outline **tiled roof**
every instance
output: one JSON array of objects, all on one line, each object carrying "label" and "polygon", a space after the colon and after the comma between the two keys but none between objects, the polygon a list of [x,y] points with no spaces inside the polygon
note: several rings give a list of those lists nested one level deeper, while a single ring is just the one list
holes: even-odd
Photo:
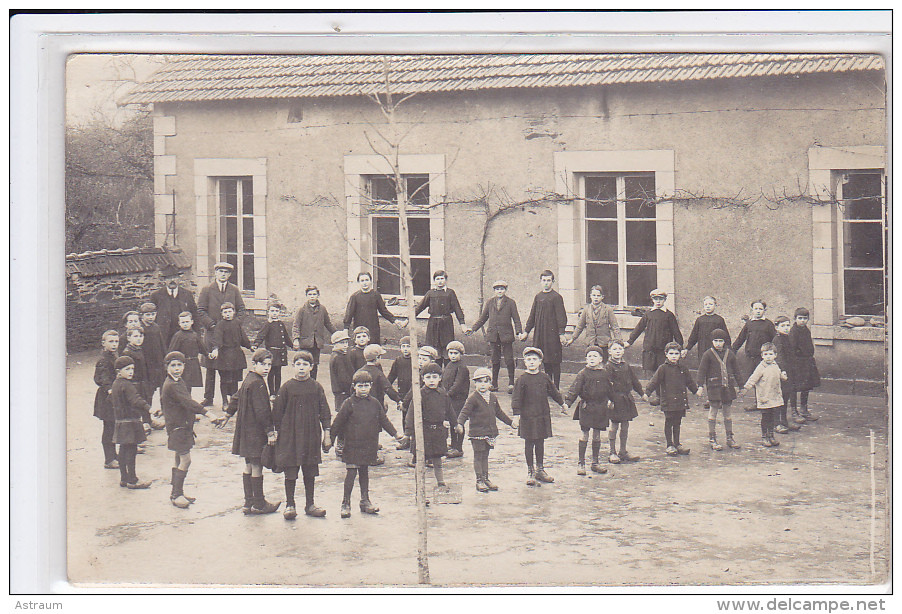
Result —
[{"label": "tiled roof", "polygon": [[836,72],[884,70],[885,63],[881,56],[862,54],[817,54],[656,53],[652,54],[495,54],[473,55],[180,55],[122,99],[121,104],[187,101],[370,95],[384,90],[384,59],[389,61],[392,91],[397,94],[511,88],[536,88],[679,81]]},{"label": "tiled roof", "polygon": [[127,249],[106,250],[85,252],[80,254],[70,254],[66,256],[66,276],[75,274],[85,277],[153,271],[168,266],[172,266],[182,270],[191,268],[191,260],[181,250],[170,250],[160,247],[136,247]]}]

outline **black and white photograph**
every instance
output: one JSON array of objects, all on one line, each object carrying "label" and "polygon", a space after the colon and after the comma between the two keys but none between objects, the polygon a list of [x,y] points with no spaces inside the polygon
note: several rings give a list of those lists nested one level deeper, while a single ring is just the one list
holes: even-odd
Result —
[{"label": "black and white photograph", "polygon": [[65,294],[65,465],[65,582],[82,589],[170,587],[480,587],[620,589],[715,586],[725,593],[763,586],[859,587],[871,592],[891,581],[889,365],[889,56],[864,50],[670,50],[643,39],[628,50],[431,51],[247,52],[202,49],[70,53],[65,62],[64,184],[64,276],[54,286]]}]

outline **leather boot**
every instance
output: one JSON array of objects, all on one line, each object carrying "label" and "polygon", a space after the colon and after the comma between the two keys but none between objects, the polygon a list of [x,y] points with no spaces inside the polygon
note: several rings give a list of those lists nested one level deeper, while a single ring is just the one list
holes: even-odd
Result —
[{"label": "leather boot", "polygon": [[485,482],[484,475],[478,475],[476,481],[476,490],[479,492],[487,492],[490,490]]},{"label": "leather boot", "polygon": [[252,480],[251,474],[242,473],[242,477],[244,490],[244,504],[242,510],[244,514],[249,514],[254,501],[254,496],[251,478]]}]

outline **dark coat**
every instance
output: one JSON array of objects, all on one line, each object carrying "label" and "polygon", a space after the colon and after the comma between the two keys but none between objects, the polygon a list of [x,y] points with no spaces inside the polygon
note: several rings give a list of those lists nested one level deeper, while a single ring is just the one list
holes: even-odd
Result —
[{"label": "dark coat", "polygon": [[110,390],[112,385],[116,378],[116,372],[114,366],[115,361],[118,357],[118,353],[114,352],[103,351],[97,361],[95,367],[93,379],[98,388],[95,394],[93,415],[99,419],[105,421],[115,420],[114,411],[110,399]]},{"label": "dark coat", "polygon": [[323,348],[328,341],[330,335],[336,330],[330,320],[328,312],[324,306],[320,304],[313,306],[307,301],[299,309],[295,317],[292,329],[292,339],[298,340],[301,349]]},{"label": "dark coat", "polygon": [[565,331],[567,320],[566,310],[561,295],[552,289],[548,292],[539,292],[535,297],[524,330],[528,334],[535,328],[534,345],[543,351],[544,356],[543,361],[549,364],[560,364],[562,360],[562,347],[560,337]]},{"label": "dark coat", "polygon": [[168,375],[163,384],[160,398],[168,439],[168,449],[177,452],[186,452],[193,447],[195,435],[193,430],[195,414],[205,414],[207,410],[191,398],[186,384],[183,379],[177,381]]},{"label": "dark coat", "polygon": [[522,331],[521,321],[515,301],[506,295],[499,300],[495,295],[487,300],[479,318],[472,326],[473,331],[479,330],[481,326],[486,325],[484,333],[486,341],[490,343],[512,343],[515,339],[515,334],[519,335]]},{"label": "dark coat", "polygon": [[363,349],[353,345],[348,351],[348,355],[352,369],[352,374],[366,365],[366,360],[363,355]]},{"label": "dark coat", "polygon": [[564,400],[560,392],[545,372],[532,373],[526,372],[519,376],[515,384],[511,405],[514,416],[521,416],[518,428],[518,435],[524,439],[544,439],[552,436],[552,425],[548,397],[554,399],[558,404],[563,405]]},{"label": "dark coat", "polygon": [[150,405],[139,395],[136,385],[130,380],[118,376],[111,386],[110,401],[114,409],[115,423],[113,435],[113,442],[119,444],[137,444],[146,440],[143,423],[151,424]]},{"label": "dark coat", "polygon": [[199,329],[198,316],[194,293],[184,287],[178,287],[174,298],[169,294],[168,288],[164,286],[151,293],[148,300],[157,306],[157,315],[156,322],[162,330],[164,342],[167,346],[171,341],[172,337],[179,331],[178,318],[179,314],[186,311],[192,314],[195,330]]},{"label": "dark coat", "polygon": [[275,431],[273,416],[266,381],[258,374],[251,370],[245,378],[237,393],[232,396],[226,412],[230,416],[237,414],[232,449],[233,454],[250,459],[261,459],[263,451],[268,441],[268,433]]},{"label": "dark coat", "polygon": [[649,309],[643,315],[638,323],[629,336],[628,342],[631,346],[644,331],[643,351],[662,351],[667,344],[673,341],[683,345],[683,338],[677,320],[673,312],[666,309]]},{"label": "dark coat", "polygon": [[820,385],[820,377],[814,357],[814,346],[809,327],[793,324],[790,334],[795,355],[793,360],[794,372],[796,376],[795,389],[799,391],[805,391],[810,390]]},{"label": "dark coat", "polygon": [[247,363],[245,355],[241,347],[251,348],[251,344],[239,321],[234,320],[220,320],[214,327],[211,338],[211,351],[214,349],[218,350],[218,356],[212,363],[212,367],[221,371],[240,371],[247,368]]},{"label": "dark coat", "polygon": [[675,364],[666,361],[656,371],[646,387],[646,394],[650,395],[654,390],[659,392],[661,410],[667,413],[676,413],[682,415],[689,409],[686,388],[693,393],[697,393],[698,387],[686,367],[679,363]]},{"label": "dark coat", "polygon": [[776,348],[776,361],[781,371],[787,373],[787,378],[785,381],[781,380],[781,388],[784,393],[790,393],[796,391],[797,381],[795,351],[792,338],[790,334],[785,335],[778,332],[772,340]]},{"label": "dark coat", "polygon": [[389,382],[380,364],[366,364],[361,368],[370,373],[373,379],[370,395],[384,407],[384,398],[386,395],[392,400],[397,403],[401,402],[402,398],[400,395]]},{"label": "dark coat", "polygon": [[610,422],[627,422],[638,416],[638,411],[635,403],[630,392],[635,391],[638,395],[643,395],[643,388],[631,366],[622,360],[618,363],[609,360],[605,366],[605,370],[611,383],[613,404],[610,410]]},{"label": "dark coat", "polygon": [[756,365],[761,359],[761,346],[767,342],[771,342],[776,334],[776,330],[772,321],[766,318],[759,320],[750,320],[746,322],[732,346],[733,352],[738,352],[744,343],[745,345],[745,353]]},{"label": "dark coat", "polygon": [[201,335],[192,330],[188,331],[180,330],[173,335],[168,348],[168,352],[178,351],[184,354],[186,358],[185,369],[182,378],[188,386],[195,387],[204,386],[199,356],[206,356],[207,350],[202,340]]},{"label": "dark coat", "polygon": [[[737,398],[735,387],[739,386],[741,378],[735,353],[726,344],[722,353],[712,347],[703,353],[697,372],[697,380],[699,387],[704,385],[709,401],[729,402]],[[724,382],[718,356],[726,364],[728,379]]]},{"label": "dark coat", "polygon": [[365,326],[369,331],[371,343],[376,344],[381,343],[381,333],[379,319],[379,314],[391,323],[395,323],[395,317],[387,308],[381,294],[373,290],[365,292],[359,290],[351,295],[349,299],[343,323],[349,334],[353,335],[353,329],[359,326]]},{"label": "dark coat", "polygon": [[[448,429],[442,424],[446,421],[450,424],[456,424],[457,418],[452,407],[451,400],[446,391],[441,388],[433,389],[423,386],[421,390],[422,413],[424,434],[424,454],[427,459],[441,457],[447,454]],[[414,411],[408,411],[405,420],[405,432],[411,437],[410,450],[412,454],[416,454],[416,445]]]},{"label": "dark coat", "polygon": [[720,315],[716,314],[703,314],[697,318],[690,333],[685,350],[690,351],[697,343],[699,358],[712,346],[712,342],[711,335],[715,330],[720,329],[726,333],[725,347],[730,347],[731,341],[725,320]]},{"label": "dark coat", "polygon": [[426,344],[436,348],[439,352],[443,352],[449,343],[454,340],[454,332],[452,315],[456,315],[459,323],[464,326],[464,315],[455,291],[449,288],[439,289],[433,288],[428,291],[416,307],[414,314],[418,315],[428,308],[430,316],[427,322],[426,335]]},{"label": "dark coat", "polygon": [[389,382],[393,384],[397,380],[397,389],[402,398],[406,396],[410,391],[412,387],[412,357],[403,355],[396,358],[393,362],[387,377]]},{"label": "dark coat", "polygon": [[225,292],[220,291],[217,280],[213,282],[201,290],[197,303],[197,308],[199,324],[209,332],[222,318],[221,307],[223,303],[230,302],[235,306],[236,314],[236,319],[240,319],[247,311],[239,288],[231,282],[226,282]]},{"label": "dark coat", "polygon": [[161,386],[166,376],[165,370],[163,364],[167,347],[164,343],[164,339],[162,329],[155,323],[144,325],[144,342],[142,346],[146,362],[148,380],[153,387],[157,388]]},{"label": "dark coat", "polygon": [[268,349],[273,354],[272,365],[273,368],[279,368],[288,364],[288,350],[292,345],[291,339],[286,326],[284,322],[280,320],[274,321],[267,321],[258,332],[253,343],[255,347]]},{"label": "dark coat", "polygon": [[346,463],[362,466],[368,466],[376,464],[380,433],[383,429],[393,436],[397,437],[397,431],[388,418],[382,405],[371,396],[361,397],[354,395],[347,399],[342,405],[333,421],[331,435],[336,438],[343,437],[344,441],[342,460]]},{"label": "dark coat", "polygon": [[341,353],[333,350],[330,360],[330,369],[331,388],[334,395],[342,394],[346,396],[352,394],[353,379],[354,369],[350,357],[347,353]]},{"label": "dark coat", "polygon": [[579,406],[573,410],[573,420],[579,420],[580,429],[585,430],[591,429],[606,429],[609,424],[609,412],[608,405],[613,399],[612,390],[609,373],[602,368],[598,369],[591,369],[586,367],[579,372],[574,382],[569,389],[565,398],[568,405],[572,407],[577,398],[581,399]]},{"label": "dark coat", "polygon": [[275,459],[278,466],[285,467],[299,467],[305,465],[318,465],[321,461],[322,431],[330,428],[331,412],[323,388],[317,381],[310,378],[303,380],[292,378],[281,386],[273,406],[273,418],[278,434]]},{"label": "dark coat", "polygon": [[481,394],[474,392],[467,399],[457,418],[457,424],[464,425],[469,419],[469,437],[498,437],[497,419],[510,426],[512,425],[512,418],[505,414],[501,407],[495,394],[491,392],[489,402],[485,401]]},{"label": "dark coat", "polygon": [[134,375],[131,381],[142,398],[148,402],[151,400],[153,391],[148,379],[148,372],[145,355],[141,346],[135,346],[128,344],[121,354],[124,356],[130,356],[134,361],[135,365]]},{"label": "dark coat", "polygon": [[452,406],[455,411],[455,416],[457,416],[466,401],[469,394],[470,382],[469,369],[462,360],[455,362],[449,360],[443,368],[440,386],[445,389],[452,401]]}]

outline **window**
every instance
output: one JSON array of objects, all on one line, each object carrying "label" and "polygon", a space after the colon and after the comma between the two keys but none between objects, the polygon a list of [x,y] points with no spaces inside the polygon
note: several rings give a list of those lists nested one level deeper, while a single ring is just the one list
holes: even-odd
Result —
[{"label": "window", "polygon": [[608,300],[622,306],[650,305],[649,293],[657,286],[657,243],[655,198],[656,190],[654,173],[607,174],[587,175],[582,176],[583,195],[585,199],[584,222],[585,287],[587,300],[590,287],[597,284],[603,287]]},{"label": "window", "polygon": [[220,223],[219,242],[220,260],[230,263],[235,267],[230,281],[238,286],[241,290],[250,291],[255,290],[254,249],[254,212],[253,181],[251,177],[237,177],[217,179],[217,191],[219,202],[219,219]]},{"label": "window", "polygon": [[845,315],[885,315],[887,281],[885,265],[886,260],[887,230],[884,207],[886,188],[883,170],[855,170],[844,172],[835,172],[837,197],[842,203],[842,222],[839,229],[842,275],[843,309]]},{"label": "window", "polygon": [[[369,203],[371,214],[373,244],[372,251],[376,289],[381,294],[397,296],[403,294],[400,276],[400,225],[397,213],[397,197],[393,178],[382,176],[371,176],[367,178]],[[402,179],[409,203],[408,216],[409,242],[414,292],[418,296],[424,295],[431,286],[431,229],[429,213],[429,176],[405,175]]]}]

